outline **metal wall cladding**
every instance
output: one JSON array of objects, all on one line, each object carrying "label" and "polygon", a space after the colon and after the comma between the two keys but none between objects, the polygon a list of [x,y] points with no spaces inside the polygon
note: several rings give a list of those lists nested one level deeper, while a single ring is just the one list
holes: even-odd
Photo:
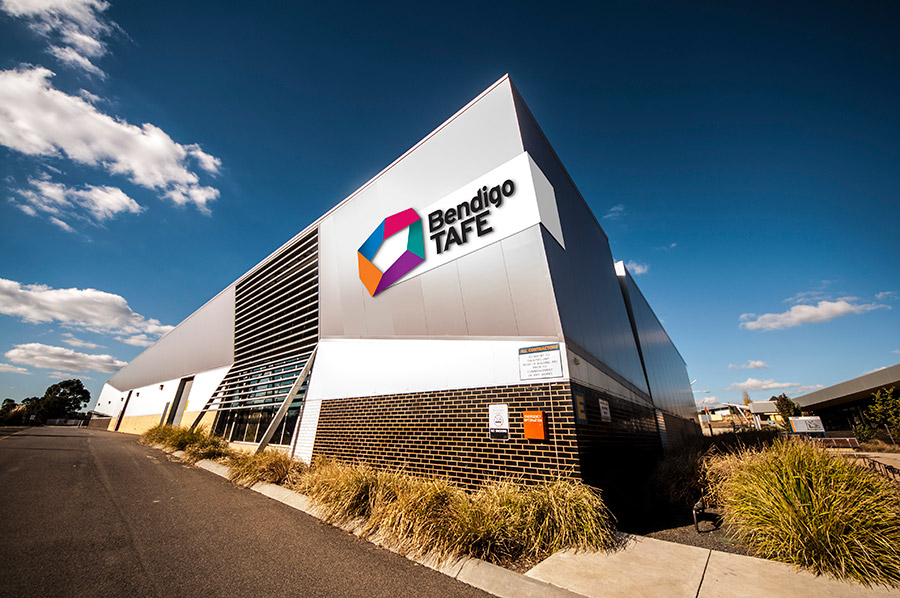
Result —
[{"label": "metal wall cladding", "polygon": [[688,375],[684,361],[631,276],[626,273],[623,282],[631,305],[641,352],[645,366],[653,403],[658,408],[686,419],[696,418],[696,413]]},{"label": "metal wall cladding", "polygon": [[125,391],[229,365],[234,361],[234,330],[235,286],[231,285],[187,318],[171,331],[111,377],[107,383],[118,390]]},{"label": "metal wall cladding", "polygon": [[409,208],[426,206],[523,152],[509,80],[504,78],[320,222],[320,297],[322,338],[450,338],[535,336],[562,338],[539,225],[395,285],[372,298],[359,280],[357,249],[385,217]]},{"label": "metal wall cladding", "polygon": [[235,306],[235,333],[234,364],[217,389],[217,407],[219,411],[253,408],[282,402],[300,374],[318,340],[318,242],[317,229],[313,228],[288,244],[238,281]]},{"label": "metal wall cladding", "polygon": [[645,394],[648,390],[626,308],[616,275],[607,237],[570,178],[519,95],[513,92],[524,146],[553,186],[566,245],[564,250],[548,233],[543,236],[563,332],[566,337],[623,377]]},{"label": "metal wall cladding", "polygon": [[363,294],[364,318],[348,318],[342,324],[340,336],[361,338],[398,337],[432,338],[437,337],[511,337],[532,336],[560,338],[560,327],[554,306],[554,295],[544,252],[540,226],[536,226],[390,288],[372,299],[358,280],[346,293]]}]

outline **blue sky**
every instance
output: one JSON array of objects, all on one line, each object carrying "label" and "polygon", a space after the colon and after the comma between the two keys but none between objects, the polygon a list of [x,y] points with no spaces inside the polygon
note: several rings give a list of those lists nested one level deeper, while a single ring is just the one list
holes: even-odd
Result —
[{"label": "blue sky", "polygon": [[388,164],[503,74],[509,73],[609,236],[615,258],[624,260],[686,360],[698,401],[740,401],[742,389],[758,401],[783,392],[795,395],[900,362],[900,240],[896,232],[900,217],[900,5],[893,1],[846,3],[715,3],[601,2],[588,9],[575,3],[346,4],[298,8],[297,3],[123,2],[96,0],[0,0],[0,396],[22,400],[62,378],[81,377],[96,398],[109,374]]}]

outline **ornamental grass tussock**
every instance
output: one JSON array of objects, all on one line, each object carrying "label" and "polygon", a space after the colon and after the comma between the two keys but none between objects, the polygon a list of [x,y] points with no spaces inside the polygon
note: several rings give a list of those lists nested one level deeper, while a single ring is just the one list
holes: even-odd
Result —
[{"label": "ornamental grass tussock", "polygon": [[352,529],[360,535],[389,546],[403,554],[419,557],[431,555],[441,560],[461,556],[470,556],[500,564],[526,559],[541,559],[562,548],[589,549],[609,549],[617,545],[618,540],[613,517],[603,502],[599,491],[572,479],[562,477],[542,484],[530,485],[510,480],[489,482],[471,494],[441,478],[415,476],[401,471],[382,471],[361,463],[345,464],[329,460],[318,460],[293,488],[307,495],[322,507],[326,521]]},{"label": "ornamental grass tussock", "polygon": [[226,461],[229,468],[229,479],[239,485],[248,487],[258,482],[286,485],[294,483],[302,474],[306,468],[301,462],[294,460],[288,455],[283,452],[273,449],[266,449],[262,453],[232,452]]},{"label": "ornamental grass tussock", "polygon": [[146,444],[155,445],[160,445],[174,451],[180,450],[185,452],[184,459],[189,462],[194,463],[203,459],[218,459],[232,454],[227,441],[222,438],[214,435],[205,429],[190,430],[189,428],[176,427],[160,424],[145,431],[141,436],[141,441]]},{"label": "ornamental grass tussock", "polygon": [[736,454],[715,456],[706,459],[704,468],[711,500],[724,508],[724,520],[733,526],[739,538],[760,556],[789,563],[840,579],[852,579],[867,585],[900,586],[900,488],[889,480],[844,458],[803,442],[780,440],[768,448],[748,449]]}]

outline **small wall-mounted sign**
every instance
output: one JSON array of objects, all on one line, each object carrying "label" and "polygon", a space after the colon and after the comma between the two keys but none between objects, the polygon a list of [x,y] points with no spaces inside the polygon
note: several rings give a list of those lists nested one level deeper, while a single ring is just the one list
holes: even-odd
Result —
[{"label": "small wall-mounted sign", "polygon": [[520,348],[518,352],[520,377],[521,380],[527,380],[562,377],[562,365],[560,353],[560,346],[557,342],[552,344]]},{"label": "small wall-mounted sign", "polygon": [[576,392],[574,395],[575,414],[577,422],[584,424],[588,423],[588,418],[586,408],[585,398],[583,394]]},{"label": "small wall-mounted sign", "polygon": [[525,439],[546,440],[546,427],[543,411],[523,411],[524,429],[524,435]]},{"label": "small wall-mounted sign", "polygon": [[508,404],[494,404],[489,406],[489,435],[492,440],[509,440],[509,427]]},{"label": "small wall-mounted sign", "polygon": [[601,420],[608,423],[611,422],[611,413],[608,401],[602,399],[598,399],[601,413]]}]

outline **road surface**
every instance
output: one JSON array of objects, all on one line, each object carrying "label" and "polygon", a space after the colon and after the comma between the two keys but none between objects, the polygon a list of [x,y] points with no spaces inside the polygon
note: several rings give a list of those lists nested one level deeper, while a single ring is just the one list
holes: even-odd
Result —
[{"label": "road surface", "polygon": [[252,491],[240,488],[213,474],[172,460],[160,451],[140,445],[134,436],[89,429],[40,427],[0,436],[0,596],[21,598],[87,596],[160,597],[259,596],[399,598],[404,597],[484,597],[490,595],[414,563]]}]

